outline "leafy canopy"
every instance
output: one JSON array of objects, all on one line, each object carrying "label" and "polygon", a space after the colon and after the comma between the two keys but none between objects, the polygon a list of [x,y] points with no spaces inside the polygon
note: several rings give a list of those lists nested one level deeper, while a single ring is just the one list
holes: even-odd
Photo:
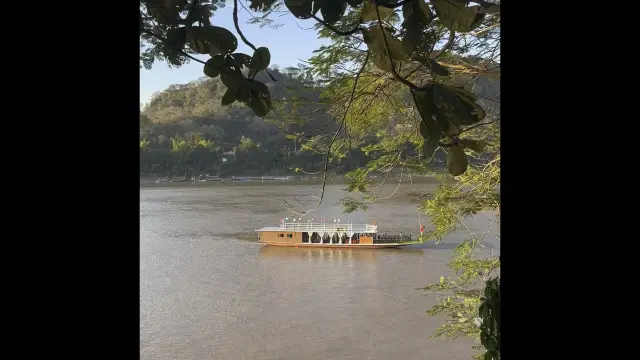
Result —
[{"label": "leafy canopy", "polygon": [[[451,72],[436,59],[445,51],[433,52],[439,39],[438,30],[443,27],[449,31],[449,38],[453,39],[455,33],[469,33],[479,28],[487,14],[498,14],[500,5],[482,1],[475,1],[478,5],[470,5],[468,0],[419,0],[399,2],[395,0],[283,0],[251,0],[250,9],[267,13],[282,5],[296,18],[305,19],[312,18],[342,37],[360,33],[371,60],[375,66],[408,88],[421,118],[418,131],[424,140],[423,151],[425,156],[431,156],[438,146],[449,148],[447,161],[449,172],[456,176],[464,173],[468,167],[468,160],[463,149],[483,146],[477,142],[461,141],[460,136],[464,126],[471,126],[485,119],[486,113],[476,102],[474,95],[462,87],[445,84],[436,79],[436,75],[446,77]],[[228,105],[237,101],[250,107],[257,116],[266,116],[273,107],[269,87],[254,78],[259,71],[266,71],[270,63],[270,51],[264,47],[256,47],[245,38],[237,21],[238,0],[233,1],[235,27],[243,42],[255,51],[252,55],[236,53],[238,39],[228,30],[211,24],[211,14],[225,3],[217,0],[140,0],[140,35],[146,48],[140,56],[144,66],[149,67],[157,59],[164,59],[171,65],[178,66],[190,59],[196,60],[191,54],[207,54],[212,57],[203,64],[203,73],[211,78],[219,77],[227,89],[221,104]],[[400,69],[414,63],[427,67],[433,75],[432,79],[419,86],[402,76]],[[399,33],[391,26],[393,21],[398,19],[395,12],[400,7],[403,20]],[[352,24],[348,30],[337,30],[333,25],[344,25],[345,18]]]}]

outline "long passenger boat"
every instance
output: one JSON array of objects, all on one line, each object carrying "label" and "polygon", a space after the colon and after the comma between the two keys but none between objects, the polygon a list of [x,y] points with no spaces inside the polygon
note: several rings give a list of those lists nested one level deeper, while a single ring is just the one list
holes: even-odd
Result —
[{"label": "long passenger boat", "polygon": [[284,219],[280,221],[280,226],[266,227],[256,230],[258,234],[258,242],[273,246],[304,247],[325,247],[348,248],[395,248],[408,245],[421,243],[421,236],[414,240],[411,235],[398,234],[394,235],[389,235],[385,233],[379,233],[377,224],[354,224],[350,223],[342,224],[338,222],[329,223],[325,222],[318,223],[295,221],[289,222]]}]

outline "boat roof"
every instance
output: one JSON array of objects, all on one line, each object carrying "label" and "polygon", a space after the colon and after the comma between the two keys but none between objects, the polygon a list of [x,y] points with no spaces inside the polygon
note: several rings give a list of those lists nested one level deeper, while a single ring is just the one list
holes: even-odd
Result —
[{"label": "boat roof", "polygon": [[265,227],[255,230],[256,231],[281,231],[285,230],[284,228],[275,226],[270,226],[272,227]]},{"label": "boat roof", "polygon": [[254,230],[260,232],[285,232],[283,231],[292,232],[312,232],[325,233],[341,232],[364,233],[377,233],[377,225],[367,224],[351,224],[347,223],[343,224],[338,224],[330,223],[332,224],[318,223],[287,223],[282,226],[269,226]]}]

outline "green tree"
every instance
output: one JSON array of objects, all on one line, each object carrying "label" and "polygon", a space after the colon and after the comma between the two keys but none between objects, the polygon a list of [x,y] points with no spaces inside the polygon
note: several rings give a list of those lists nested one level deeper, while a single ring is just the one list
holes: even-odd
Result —
[{"label": "green tree", "polygon": [[185,167],[186,163],[186,159],[193,150],[193,148],[187,139],[183,138],[179,136],[174,137],[176,138],[171,138],[171,152],[174,157],[174,165],[175,173],[180,175],[184,174],[187,176],[189,176],[191,172],[190,168]]}]

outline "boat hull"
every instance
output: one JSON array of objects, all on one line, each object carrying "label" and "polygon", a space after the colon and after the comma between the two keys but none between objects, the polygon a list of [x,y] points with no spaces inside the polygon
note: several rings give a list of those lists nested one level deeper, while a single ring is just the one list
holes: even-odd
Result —
[{"label": "boat hull", "polygon": [[298,243],[294,244],[286,243],[260,243],[268,246],[291,247],[298,247],[321,248],[358,248],[362,249],[385,248],[398,248],[412,244],[338,244],[316,243]]}]

